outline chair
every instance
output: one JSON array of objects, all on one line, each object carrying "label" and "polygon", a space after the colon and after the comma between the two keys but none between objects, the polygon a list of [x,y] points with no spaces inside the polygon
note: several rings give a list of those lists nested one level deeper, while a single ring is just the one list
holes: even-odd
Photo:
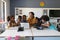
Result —
[{"label": "chair", "polygon": [[20,36],[16,36],[15,39],[15,40],[19,40],[20,38]]},{"label": "chair", "polygon": [[12,37],[10,36],[6,39],[8,40],[12,40]]}]

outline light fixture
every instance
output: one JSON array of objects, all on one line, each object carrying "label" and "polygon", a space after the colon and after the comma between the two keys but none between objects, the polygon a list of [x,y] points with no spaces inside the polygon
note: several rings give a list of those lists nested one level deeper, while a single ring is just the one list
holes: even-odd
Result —
[{"label": "light fixture", "polygon": [[45,2],[43,1],[41,1],[40,4],[41,7],[44,7],[45,6]]}]

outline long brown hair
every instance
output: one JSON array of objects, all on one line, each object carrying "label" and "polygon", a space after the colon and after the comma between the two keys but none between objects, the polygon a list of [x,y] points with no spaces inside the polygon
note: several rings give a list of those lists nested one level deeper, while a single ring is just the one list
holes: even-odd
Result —
[{"label": "long brown hair", "polygon": [[29,11],[29,15],[31,13],[33,15],[33,19],[35,14],[33,13],[35,12],[30,12]]}]

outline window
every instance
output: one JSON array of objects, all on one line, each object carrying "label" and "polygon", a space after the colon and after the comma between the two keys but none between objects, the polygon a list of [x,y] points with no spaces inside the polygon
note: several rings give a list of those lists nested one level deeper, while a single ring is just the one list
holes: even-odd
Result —
[{"label": "window", "polygon": [[1,7],[2,19],[5,23],[6,21],[6,2],[2,0],[1,5]]}]

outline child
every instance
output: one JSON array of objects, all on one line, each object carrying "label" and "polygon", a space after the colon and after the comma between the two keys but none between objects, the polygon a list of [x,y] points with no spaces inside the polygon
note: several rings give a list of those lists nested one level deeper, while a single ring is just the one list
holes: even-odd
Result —
[{"label": "child", "polygon": [[34,25],[32,25],[36,28],[40,27],[39,18],[36,17],[36,21]]},{"label": "child", "polygon": [[16,25],[15,19],[14,16],[11,16],[10,18],[9,27],[15,27]]},{"label": "child", "polygon": [[48,28],[50,26],[49,17],[47,15],[43,15],[41,18],[41,23],[42,21],[41,26],[43,26],[44,28]]},{"label": "child", "polygon": [[21,22],[27,22],[26,17],[26,15],[23,15],[22,18]]},{"label": "child", "polygon": [[19,26],[22,18],[23,17],[19,16],[18,15],[17,26]]}]

